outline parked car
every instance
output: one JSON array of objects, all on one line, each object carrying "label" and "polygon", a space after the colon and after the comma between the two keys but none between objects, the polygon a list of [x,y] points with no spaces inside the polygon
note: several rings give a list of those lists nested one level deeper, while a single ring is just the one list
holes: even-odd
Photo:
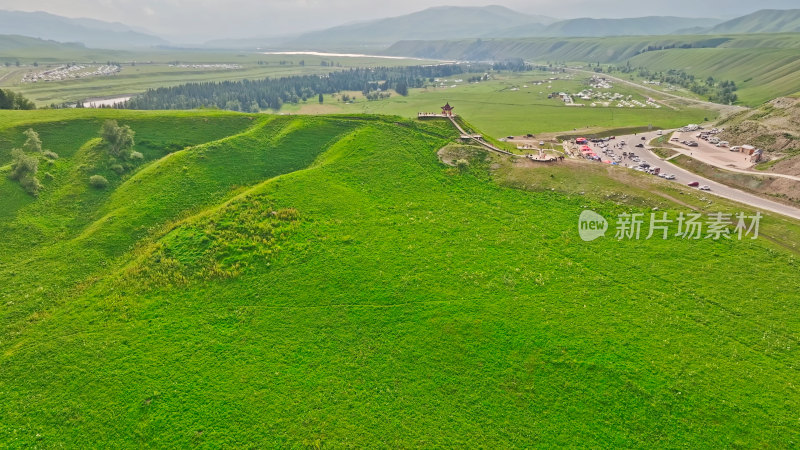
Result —
[{"label": "parked car", "polygon": [[669,174],[668,176],[667,174],[665,178],[668,180],[675,180],[676,178],[676,176],[672,174]]},{"label": "parked car", "polygon": [[643,136],[642,135],[641,140],[645,141],[643,140],[646,140],[646,138],[647,137]]},{"label": "parked car", "polygon": [[674,137],[669,140],[671,141],[675,141],[675,142],[679,141],[679,138],[675,137]]},{"label": "parked car", "polygon": [[700,190],[706,191],[710,191],[711,189],[708,185],[704,185],[700,187]]},{"label": "parked car", "polygon": [[698,147],[699,144],[696,142],[692,141],[686,144],[686,145],[690,147]]},{"label": "parked car", "polygon": [[694,181],[687,184],[689,185],[687,186],[692,187],[699,187],[700,185],[698,181]]},{"label": "parked car", "polygon": [[644,146],[644,144],[640,143],[638,145],[637,143],[635,147],[639,148],[643,148]]}]

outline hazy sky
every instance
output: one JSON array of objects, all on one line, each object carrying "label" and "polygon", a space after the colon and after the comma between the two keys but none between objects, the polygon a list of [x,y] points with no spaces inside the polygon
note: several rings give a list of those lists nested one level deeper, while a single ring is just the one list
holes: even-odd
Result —
[{"label": "hazy sky", "polygon": [[70,17],[85,17],[118,22],[145,28],[175,41],[201,41],[224,37],[243,37],[266,36],[298,32],[329,27],[344,23],[403,14],[439,5],[480,6],[488,4],[499,4],[524,12],[562,18],[587,17],[630,17],[650,15],[669,15],[691,17],[711,17],[730,18],[766,8],[782,9],[799,8],[798,0],[761,0],[755,1],[733,0],[522,0],[409,0],[384,2],[377,0],[0,0],[0,9],[30,11],[43,11]]}]

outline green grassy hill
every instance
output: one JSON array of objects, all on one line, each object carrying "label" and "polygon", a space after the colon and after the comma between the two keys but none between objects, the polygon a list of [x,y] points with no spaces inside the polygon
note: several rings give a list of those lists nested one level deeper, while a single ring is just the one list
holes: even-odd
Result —
[{"label": "green grassy hill", "polygon": [[402,56],[408,56],[458,60],[471,60],[521,58],[536,61],[574,61],[612,63],[619,63],[642,53],[656,49],[669,49],[676,50],[706,48],[740,48],[795,49],[800,48],[800,35],[793,33],[782,34],[732,35],[709,36],[705,35],[651,36],[617,36],[597,38],[524,38],[510,39],[412,40],[398,42],[387,50],[387,54]]},{"label": "green grassy hill", "polygon": [[737,93],[744,104],[756,105],[777,97],[800,92],[800,77],[796,76],[800,63],[800,34],[794,33],[773,34],[698,36],[630,37],[582,38],[549,38],[399,42],[389,50],[391,54],[449,59],[482,60],[518,58],[542,62],[565,62],[576,61],[621,64],[629,63],[635,67],[645,67],[651,71],[682,70],[699,77],[713,76],[718,79],[732,80],[741,88]]},{"label": "green grassy hill", "polygon": [[[597,164],[528,169],[466,148],[467,172],[441,164],[436,152],[457,137],[447,121],[417,122],[389,116],[250,116],[214,112],[36,111],[0,113],[0,165],[7,164],[9,149],[29,125],[40,132],[44,145],[61,153],[38,200],[25,196],[14,182],[1,177],[0,258],[0,441],[12,447],[163,446],[498,447],[582,444],[588,446],[781,446],[797,441],[797,303],[797,225],[769,215],[757,240],[599,240],[584,244],[577,235],[578,216],[587,207],[609,217],[626,212],[742,209],[653,179]],[[123,177],[112,173],[95,131],[106,116],[134,128],[145,161]],[[105,191],[88,187],[92,173],[105,173],[111,184]]]},{"label": "green grassy hill", "polygon": [[560,21],[549,25],[543,29],[536,30],[531,34],[513,34],[514,32],[521,33],[523,29],[511,29],[506,36],[512,37],[517,36],[551,36],[572,37],[595,36],[646,36],[676,34],[679,30],[696,27],[708,27],[721,22],[717,19],[662,16],[645,17],[612,19],[602,18],[579,18]]},{"label": "green grassy hill", "polygon": [[735,33],[739,34],[756,33],[793,33],[800,32],[800,9],[788,9],[786,10],[762,10],[724,22],[713,27],[707,32],[711,34],[726,34]]},{"label": "green grassy hill", "polygon": [[737,95],[744,104],[757,105],[779,96],[784,96],[800,92],[800,78],[797,74],[800,69],[800,53],[795,49],[768,49],[719,48],[715,49],[694,49],[666,50],[647,52],[630,59],[631,65],[635,67],[646,67],[652,71],[664,71],[679,68],[700,78],[712,77],[724,80],[734,80],[738,87]]},{"label": "green grassy hill", "polygon": [[42,62],[63,61],[67,62],[78,61],[103,61],[124,59],[130,57],[131,53],[126,51],[116,51],[92,49],[86,47],[81,44],[72,44],[16,35],[0,34],[0,63],[9,63],[13,64],[18,61],[27,62]]}]

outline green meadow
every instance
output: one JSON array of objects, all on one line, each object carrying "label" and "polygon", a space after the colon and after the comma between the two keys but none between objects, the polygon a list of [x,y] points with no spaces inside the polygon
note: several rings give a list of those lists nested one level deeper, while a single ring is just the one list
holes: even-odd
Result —
[{"label": "green meadow", "polygon": [[[551,133],[576,129],[585,132],[596,132],[603,129],[634,127],[675,128],[694,122],[699,123],[716,118],[716,112],[693,108],[672,109],[668,107],[649,108],[590,107],[588,100],[583,107],[567,106],[558,98],[547,98],[553,92],[575,93],[588,88],[588,77],[578,76],[566,80],[565,74],[560,74],[561,79],[552,81],[548,78],[560,76],[545,72],[534,72],[524,73],[497,73],[492,80],[475,84],[465,82],[455,83],[453,78],[446,83],[447,87],[430,87],[422,89],[412,89],[406,98],[393,93],[388,99],[369,101],[359,93],[351,93],[357,98],[352,102],[341,102],[341,95],[326,96],[322,105],[312,99],[305,104],[287,105],[280,111],[300,114],[339,113],[385,114],[415,118],[418,112],[440,112],[440,107],[448,102],[456,108],[455,113],[469,118],[470,122],[490,136],[523,135],[529,133]],[[648,97],[629,86],[614,86],[608,91],[632,96],[643,103]],[[540,85],[534,83],[542,81],[550,82]],[[464,75],[457,78],[465,80],[469,77]]]},{"label": "green meadow", "polygon": [[[615,240],[613,219],[621,213],[738,211],[744,208],[660,180],[608,166],[578,163],[531,168],[466,147],[449,146],[458,135],[448,122],[369,114],[310,116],[247,115],[208,111],[184,112],[74,111],[0,112],[0,172],[8,171],[10,149],[21,144],[21,132],[31,126],[61,158],[39,169],[52,175],[36,200],[3,174],[0,180],[0,386],[0,442],[10,447],[514,447],[583,445],[589,447],[792,447],[798,442],[798,255],[799,224],[767,214],[758,240]],[[144,160],[121,175],[114,172],[97,132],[106,117],[131,126]],[[452,101],[463,115],[478,109],[520,110],[539,93],[489,91]],[[589,208],[612,221],[607,237],[585,243],[578,237],[578,216]],[[439,106],[439,92],[377,102],[416,112],[418,105]],[[519,131],[582,126],[585,120],[541,116]],[[503,126],[488,113],[469,118],[473,127],[492,133]],[[445,146],[469,162],[460,169],[443,164],[436,153]],[[98,190],[87,183],[92,174],[104,174],[110,186]],[[651,120],[666,128],[672,112],[660,110]]]},{"label": "green meadow", "polygon": [[[153,88],[172,86],[192,82],[213,82],[313,74],[326,74],[333,71],[359,67],[386,66],[405,66],[422,64],[421,60],[407,59],[389,59],[370,57],[334,57],[307,55],[269,55],[250,52],[239,53],[174,51],[150,52],[104,52],[53,57],[53,52],[41,53],[52,57],[35,59],[36,51],[27,51],[23,67],[0,67],[0,88],[7,88],[23,94],[41,106],[98,98],[137,94]],[[109,61],[121,63],[122,71],[109,76],[98,76],[60,81],[29,83],[21,83],[25,73],[46,71],[67,63],[92,64],[105,64]],[[235,64],[240,68],[176,67],[175,62],[179,65],[200,65]],[[334,66],[322,66],[323,61]],[[38,61],[38,68],[32,65]],[[75,56],[75,60],[66,57]]]}]

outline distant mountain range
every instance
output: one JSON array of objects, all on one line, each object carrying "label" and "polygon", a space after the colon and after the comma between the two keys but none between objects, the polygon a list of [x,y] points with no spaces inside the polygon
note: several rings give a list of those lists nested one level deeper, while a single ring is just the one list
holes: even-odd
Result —
[{"label": "distant mountain range", "polygon": [[524,30],[509,30],[510,34],[495,37],[590,37],[675,34],[681,30],[693,27],[708,27],[722,23],[720,19],[671,17],[667,16],[653,16],[649,17],[614,19],[604,19],[582,18],[561,21],[554,23],[543,29],[531,34],[524,34]]},{"label": "distant mountain range", "polygon": [[[204,44],[205,48],[254,49],[331,50],[336,49],[360,49],[366,52],[380,51],[399,41],[434,41],[485,38],[582,37],[635,36],[774,33],[800,32],[800,9],[788,10],[763,10],[724,22],[714,18],[690,18],[659,16],[615,19],[584,18],[560,20],[545,16],[521,13],[502,6],[479,7],[436,7],[401,16],[337,26],[329,29],[290,36],[275,36],[259,38],[214,40]],[[80,43],[91,48],[121,49],[170,45],[166,40],[127,25],[88,19],[72,19],[41,12],[0,11],[0,33],[33,37],[61,42]]]},{"label": "distant mountain range", "polygon": [[8,35],[18,35],[71,43],[79,43],[92,48],[125,48],[148,47],[168,44],[166,40],[147,34],[120,23],[112,23],[89,19],[73,19],[42,12],[0,11],[0,33]]},{"label": "distant mountain range", "polygon": [[297,38],[287,41],[285,45],[299,48],[337,45],[342,46],[360,45],[365,47],[386,46],[398,41],[408,39],[452,39],[488,36],[500,33],[508,28],[536,26],[542,27],[558,20],[550,17],[524,14],[501,6],[487,6],[485,7],[435,7],[407,15],[335,27],[325,30],[303,34]]},{"label": "distant mountain range", "polygon": [[613,19],[584,18],[561,20],[543,16],[525,14],[500,6],[482,7],[435,7],[407,15],[339,26],[286,39],[259,39],[215,41],[212,46],[234,48],[264,47],[302,49],[361,48],[365,50],[382,49],[398,41],[421,40],[453,40],[473,38],[577,37],[640,36],[758,33],[800,32],[800,10],[763,10],[729,21],[712,18],[692,18],[661,16]]},{"label": "distant mountain range", "polygon": [[18,50],[29,51],[36,49],[55,51],[80,50],[86,48],[81,44],[66,44],[50,40],[44,40],[25,36],[13,35],[0,35],[0,52],[5,54],[12,53]]}]

